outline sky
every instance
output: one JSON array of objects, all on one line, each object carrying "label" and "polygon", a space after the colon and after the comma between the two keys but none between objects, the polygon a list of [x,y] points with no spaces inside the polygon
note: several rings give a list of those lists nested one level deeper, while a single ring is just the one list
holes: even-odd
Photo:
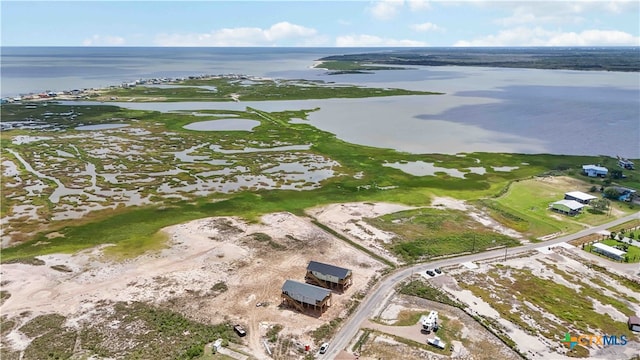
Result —
[{"label": "sky", "polygon": [[243,1],[13,1],[1,0],[0,6],[2,46],[184,46],[338,47],[517,46],[640,46],[640,0],[551,0],[547,1],[507,0],[395,0],[373,1],[346,0],[340,1],[275,1],[265,0]]}]

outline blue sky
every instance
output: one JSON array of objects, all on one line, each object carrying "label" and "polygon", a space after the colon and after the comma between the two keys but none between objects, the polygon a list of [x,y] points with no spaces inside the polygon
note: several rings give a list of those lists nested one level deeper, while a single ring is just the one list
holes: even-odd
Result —
[{"label": "blue sky", "polygon": [[316,46],[320,47],[441,46],[640,46],[640,0],[588,0],[566,1],[443,0],[333,1],[50,1],[44,2],[3,0],[0,4],[2,46]]}]

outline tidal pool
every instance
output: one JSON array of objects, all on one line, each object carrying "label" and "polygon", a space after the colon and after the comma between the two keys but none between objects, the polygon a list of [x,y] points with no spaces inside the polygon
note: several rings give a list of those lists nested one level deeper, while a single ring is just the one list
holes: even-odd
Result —
[{"label": "tidal pool", "polygon": [[79,126],[74,129],[84,131],[97,130],[103,130],[120,128],[130,126],[127,124],[97,124],[95,125],[89,125]]},{"label": "tidal pool", "polygon": [[451,168],[438,167],[431,163],[420,161],[414,161],[416,162],[398,163],[385,163],[384,166],[395,168],[400,170],[411,175],[418,176],[434,176],[438,172],[443,172],[453,177],[462,178],[466,177],[464,173],[457,169]]},{"label": "tidal pool", "polygon": [[218,120],[214,120],[202,121],[188,124],[183,127],[188,130],[203,131],[252,131],[255,127],[260,125],[260,122],[256,120],[242,119],[222,119]]}]

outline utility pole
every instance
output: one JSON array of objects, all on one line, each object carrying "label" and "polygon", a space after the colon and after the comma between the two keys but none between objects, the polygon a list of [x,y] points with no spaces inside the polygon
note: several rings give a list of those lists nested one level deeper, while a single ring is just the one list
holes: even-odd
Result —
[{"label": "utility pole", "polygon": [[476,236],[474,233],[473,238],[473,244],[472,253],[476,252],[475,251],[476,237]]}]

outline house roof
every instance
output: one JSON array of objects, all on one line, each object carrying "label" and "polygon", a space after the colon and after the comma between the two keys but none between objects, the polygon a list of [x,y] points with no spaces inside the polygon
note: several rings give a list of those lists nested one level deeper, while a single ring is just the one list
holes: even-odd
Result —
[{"label": "house roof", "polygon": [[566,196],[568,196],[584,201],[593,200],[591,199],[596,199],[597,197],[583,192],[577,191],[573,191],[565,193]]},{"label": "house roof", "polygon": [[640,325],[640,317],[636,316],[629,316],[628,323],[628,324],[633,325]]},{"label": "house roof", "polygon": [[594,243],[593,246],[594,247],[606,252],[620,257],[626,254],[626,252],[602,243]]},{"label": "house roof", "polygon": [[344,268],[339,267],[332,265],[318,262],[314,261],[310,261],[307,267],[307,270],[317,272],[328,275],[334,276],[340,279],[343,279],[347,277],[351,271],[351,270]]},{"label": "house roof", "polygon": [[623,187],[619,186],[613,186],[618,192],[623,193],[627,192],[628,193],[636,193],[636,190]]},{"label": "house roof", "polygon": [[567,207],[572,210],[579,210],[586,206],[574,200],[560,200],[560,201],[553,202],[552,205],[563,205]]},{"label": "house roof", "polygon": [[306,303],[311,304],[315,304],[322,301],[331,294],[331,290],[308,284],[299,282],[292,280],[286,280],[282,287],[282,292],[295,300]]},{"label": "house roof", "polygon": [[604,172],[608,172],[608,170],[607,168],[590,164],[592,165],[584,165],[582,166],[583,170],[591,170]]}]

